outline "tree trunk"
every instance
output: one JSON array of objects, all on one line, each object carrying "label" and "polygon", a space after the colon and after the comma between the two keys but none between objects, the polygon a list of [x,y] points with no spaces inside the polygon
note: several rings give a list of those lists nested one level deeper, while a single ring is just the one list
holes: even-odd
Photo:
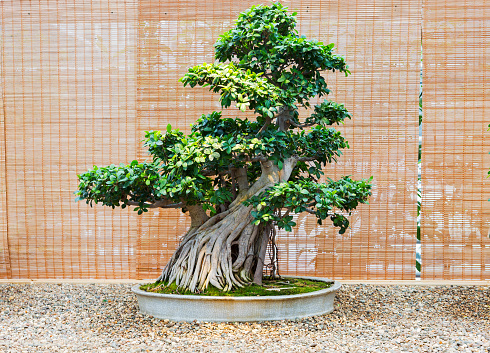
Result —
[{"label": "tree trunk", "polygon": [[252,206],[243,205],[243,201],[261,192],[276,183],[288,180],[297,160],[292,157],[285,161],[281,171],[270,161],[262,163],[262,176],[249,188],[243,187],[235,200],[231,204],[228,210],[218,214],[208,219],[199,213],[201,225],[196,227],[193,221],[190,230],[183,238],[178,248],[164,269],[158,280],[170,283],[175,282],[177,286],[192,292],[205,290],[210,284],[224,291],[228,291],[235,287],[239,287],[251,282],[261,283],[263,265],[269,232],[270,225],[253,225]]}]

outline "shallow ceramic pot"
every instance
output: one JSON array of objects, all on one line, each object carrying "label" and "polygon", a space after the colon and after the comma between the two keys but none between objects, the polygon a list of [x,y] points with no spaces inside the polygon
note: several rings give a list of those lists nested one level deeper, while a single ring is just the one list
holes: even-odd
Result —
[{"label": "shallow ceramic pot", "polygon": [[268,296],[244,296],[240,297],[163,294],[148,292],[139,289],[140,284],[133,286],[132,291],[136,294],[141,312],[157,318],[175,321],[228,322],[239,322],[296,319],[329,313],[334,310],[334,296],[341,286],[339,282],[323,278],[309,277],[300,277],[307,279],[328,282],[334,284],[329,288],[303,294]]}]

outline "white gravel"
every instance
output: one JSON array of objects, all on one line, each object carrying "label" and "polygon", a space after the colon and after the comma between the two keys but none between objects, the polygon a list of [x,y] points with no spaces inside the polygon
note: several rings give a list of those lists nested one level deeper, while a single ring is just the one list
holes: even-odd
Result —
[{"label": "white gravel", "polygon": [[177,323],[151,318],[138,312],[136,299],[130,291],[131,285],[69,284],[1,284],[0,289],[0,352],[252,352],[490,352],[490,286],[402,286],[344,285],[337,298],[335,311],[331,314],[301,320],[254,323]]}]

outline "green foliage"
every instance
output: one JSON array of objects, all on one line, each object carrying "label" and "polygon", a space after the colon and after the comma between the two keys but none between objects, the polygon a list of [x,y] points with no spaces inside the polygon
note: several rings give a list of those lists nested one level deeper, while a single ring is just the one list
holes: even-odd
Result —
[{"label": "green foliage", "polygon": [[310,108],[309,100],[314,97],[327,95],[330,91],[321,73],[326,70],[339,71],[349,75],[348,66],[343,58],[333,53],[334,45],[307,39],[297,33],[295,16],[278,2],[269,6],[257,5],[240,14],[235,27],[222,35],[215,45],[216,63],[193,66],[181,79],[183,85],[208,87],[212,91],[220,94],[221,107],[228,108],[234,102],[240,110],[255,112],[255,120],[223,118],[220,111],[203,114],[192,126],[191,133],[187,135],[168,125],[165,131],[146,131],[144,144],[152,157],[151,163],[139,163],[135,161],[128,165],[97,167],[79,175],[78,197],[90,204],[99,203],[110,207],[135,205],[137,213],[144,213],[151,207],[183,207],[199,204],[213,215],[230,204],[240,191],[233,172],[240,168],[246,168],[250,185],[261,176],[260,162],[271,161],[281,169],[287,159],[292,157],[298,161],[288,182],[277,184],[244,202],[255,207],[255,222],[274,222],[280,228],[290,231],[294,225],[291,213],[309,212],[315,214],[319,223],[328,218],[344,233],[349,224],[346,215],[361,203],[366,203],[371,191],[370,180],[355,181],[347,177],[326,183],[317,183],[323,173],[321,168],[342,155],[341,149],[350,147],[340,132],[329,126],[342,123],[351,117],[344,105],[326,100],[315,106],[312,114],[301,122],[299,114],[299,106]]},{"label": "green foliage", "polygon": [[267,77],[268,81],[281,89],[283,97],[287,96],[291,108],[296,109],[292,104],[296,102],[304,106],[309,106],[309,99],[316,96],[321,96],[329,93],[325,80],[321,75],[321,71],[328,70],[337,70],[349,74],[348,66],[343,58],[332,53],[334,44],[325,45],[317,40],[309,40],[299,35],[296,29],[295,13],[289,15],[286,8],[279,3],[275,3],[270,6],[258,5],[253,7],[239,15],[235,28],[223,34],[215,45],[215,57],[220,62],[232,61],[239,69],[248,70],[262,74]]},{"label": "green foliage", "polygon": [[[278,184],[247,200],[245,204],[254,206],[256,210],[252,213],[256,224],[265,223],[273,221],[280,228],[290,231],[296,225],[290,213],[300,213],[308,211],[316,216],[319,224],[329,216],[333,224],[340,228],[340,234],[344,233],[348,227],[349,221],[341,212],[349,213],[361,203],[367,203],[367,199],[371,194],[371,179],[355,181],[347,176],[337,181],[330,180],[326,183],[317,183],[306,180],[295,182],[289,181]],[[281,213],[284,208],[287,212]]]},{"label": "green foliage", "polygon": [[232,102],[236,102],[236,107],[243,111],[251,109],[261,116],[272,118],[278,107],[282,105],[281,100],[281,91],[276,87],[268,82],[265,78],[254,72],[236,67],[232,62],[228,64],[203,64],[190,68],[188,73],[179,80],[186,86],[188,84],[192,87],[199,85],[205,87],[210,85],[210,90],[220,94],[220,102],[222,107],[226,108],[230,106]]},{"label": "green foliage", "polygon": [[[99,203],[114,208],[118,206],[125,208],[131,200],[142,204],[150,200],[159,200],[158,191],[154,184],[160,181],[160,176],[158,172],[158,166],[152,163],[139,163],[134,160],[131,164],[126,166],[122,165],[118,166],[112,165],[100,168],[96,166],[91,170],[79,175],[79,185],[76,194],[79,200],[86,200],[87,204]],[[137,207],[135,210],[141,214],[147,209]]]},{"label": "green foliage", "polygon": [[331,101],[326,100],[319,105],[315,105],[313,114],[305,120],[305,124],[320,124],[325,126],[330,125],[343,123],[344,119],[350,119],[351,117],[344,105]]},{"label": "green foliage", "polygon": [[212,112],[211,114],[205,115],[203,114],[192,126],[192,132],[199,132],[204,137],[209,136],[216,137],[241,135],[252,136],[256,136],[262,125],[257,122],[251,122],[247,120],[243,120],[238,118],[233,119],[229,118],[221,118],[221,112]]},{"label": "green foliage", "polygon": [[274,128],[267,129],[255,137],[260,125],[239,119],[220,119],[220,113],[213,112],[209,115],[201,117],[193,127],[190,135],[185,137],[178,131],[171,130],[164,133],[160,131],[150,131],[146,133],[145,145],[156,159],[164,162],[163,170],[172,175],[180,174],[194,175],[203,170],[222,171],[230,167],[239,167],[259,157],[265,157],[272,160],[278,164],[293,155],[299,155],[313,159],[321,164],[325,165],[341,155],[340,149],[347,148],[348,144],[339,131],[321,126],[316,126],[309,131],[280,131]]},{"label": "green foliage", "polygon": [[317,168],[332,162],[332,161],[336,161],[336,157],[342,155],[341,149],[349,147],[348,142],[343,137],[340,132],[332,128],[326,128],[322,126],[315,126],[312,130],[307,133],[304,130],[296,134],[292,134],[293,137],[291,147],[296,149],[296,153],[301,156],[312,159],[318,163]]}]

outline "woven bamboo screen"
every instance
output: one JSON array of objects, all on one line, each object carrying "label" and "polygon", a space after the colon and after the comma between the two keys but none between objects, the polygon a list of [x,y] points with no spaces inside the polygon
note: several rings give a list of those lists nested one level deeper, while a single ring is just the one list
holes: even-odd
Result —
[{"label": "woven bamboo screen", "polygon": [[[5,154],[5,122],[3,101],[0,97],[0,201],[5,206],[0,208],[0,278],[8,278],[11,276],[10,269],[10,264],[7,231],[7,207],[6,186],[5,179],[6,175]],[[0,88],[0,96],[3,97],[3,84]],[[2,57],[0,54],[0,67],[2,67]]]},{"label": "woven bamboo screen", "polygon": [[11,277],[16,278],[136,278],[136,247],[138,233],[135,216],[131,213],[97,207],[93,209],[84,204],[75,204],[73,193],[77,186],[76,175],[95,164],[105,165],[114,162],[126,162],[134,158],[138,141],[135,98],[137,91],[135,73],[136,57],[137,5],[128,1],[2,1],[2,42],[6,148],[8,236],[10,253]]},{"label": "woven bamboo screen", "polygon": [[[420,46],[420,3],[412,2],[396,5],[389,1],[359,1],[357,6],[343,6],[338,2],[316,1],[292,1],[284,3],[298,13],[299,31],[309,37],[336,43],[339,53],[345,55],[353,73],[349,78],[332,75],[328,76],[335,100],[345,103],[355,117],[342,128],[352,147],[341,159],[339,165],[326,171],[327,176],[352,175],[357,178],[374,176],[376,187],[369,207],[364,206],[352,216],[352,230],[340,237],[329,225],[319,227],[311,217],[301,216],[297,219],[298,229],[290,235],[283,233],[279,234],[280,267],[281,273],[332,276],[336,278],[414,278],[414,265],[416,222],[416,193],[417,107]],[[231,26],[238,13],[256,3],[252,1],[234,2],[163,2],[149,0],[140,2],[140,19],[145,25],[140,28],[138,86],[143,93],[138,96],[139,131],[160,128],[169,122],[185,131],[200,114],[219,109],[218,98],[203,89],[184,88],[176,81],[186,72],[187,67],[213,60],[212,46],[219,34]],[[167,228],[176,221],[157,215],[148,215],[144,220],[141,240],[148,252],[154,249],[155,255],[149,258],[148,270],[155,268],[162,257],[157,251],[163,242],[167,243]],[[240,115],[237,111],[225,111],[226,116]]]},{"label": "woven bamboo screen", "polygon": [[423,102],[424,121],[423,126],[422,179],[423,194],[422,211],[422,274],[424,279],[438,279],[457,280],[461,279],[490,280],[490,240],[487,235],[490,229],[490,180],[486,178],[490,163],[490,139],[487,131],[490,120],[490,4],[486,1],[460,1],[426,0],[424,4],[424,22],[423,51],[424,55]]},{"label": "woven bamboo screen", "polygon": [[[76,175],[95,164],[104,165],[148,158],[139,142],[145,130],[164,128],[168,123],[185,131],[196,118],[219,108],[217,97],[200,88],[184,88],[177,81],[191,65],[213,61],[212,46],[219,34],[231,27],[238,14],[258,1],[180,1],[146,0],[122,1],[94,0],[1,1],[2,84],[5,128],[0,133],[5,160],[0,171],[5,174],[6,194],[0,183],[0,197],[7,198],[6,209],[0,212],[0,276],[18,278],[154,278],[175,249],[179,237],[189,225],[187,217],[178,211],[153,211],[138,217],[134,212],[73,203],[77,184]],[[351,175],[356,178],[374,177],[375,189],[369,205],[363,205],[351,218],[352,229],[341,237],[329,226],[317,226],[310,217],[299,216],[296,232],[279,234],[280,270],[282,274],[305,274],[338,278],[414,279],[416,219],[417,146],[417,107],[419,86],[421,1],[358,0],[355,4],[332,1],[285,1],[285,5],[298,12],[300,34],[334,43],[351,67],[352,75],[347,78],[332,74],[327,75],[335,101],[344,102],[354,117],[341,128],[351,145],[338,164],[327,169],[327,176]],[[240,111],[227,110],[225,116],[244,116]]]}]

